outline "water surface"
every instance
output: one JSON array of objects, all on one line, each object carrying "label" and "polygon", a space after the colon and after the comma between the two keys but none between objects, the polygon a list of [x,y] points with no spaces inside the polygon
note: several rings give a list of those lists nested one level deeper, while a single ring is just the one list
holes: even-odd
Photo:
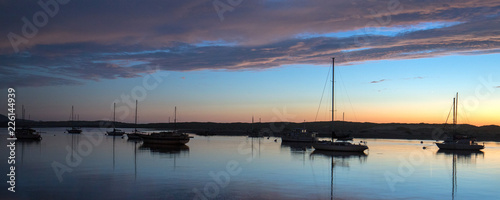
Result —
[{"label": "water surface", "polygon": [[[368,142],[369,149],[365,154],[353,153],[336,153],[315,151],[309,144],[281,143],[280,138],[251,138],[240,136],[195,136],[186,146],[148,146],[138,142],[128,141],[120,137],[103,136],[105,130],[86,128],[81,135],[64,134],[64,128],[43,128],[43,140],[39,142],[28,142],[16,141],[16,193],[7,192],[8,184],[4,182],[4,188],[1,193],[2,199],[175,199],[440,199],[498,199],[500,180],[500,143],[492,142],[485,143],[486,147],[482,152],[440,152],[432,141],[399,140],[377,139],[360,139]],[[4,147],[0,149],[1,155],[5,157],[2,168],[5,173],[9,172],[7,163],[8,149],[4,140]],[[6,136],[8,132],[4,130],[0,133]]]}]

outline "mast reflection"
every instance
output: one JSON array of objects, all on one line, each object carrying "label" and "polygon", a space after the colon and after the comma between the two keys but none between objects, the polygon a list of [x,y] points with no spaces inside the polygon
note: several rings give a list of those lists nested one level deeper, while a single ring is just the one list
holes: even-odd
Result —
[{"label": "mast reflection", "polygon": [[475,164],[479,158],[484,160],[484,153],[481,151],[477,151],[455,150],[443,150],[441,149],[437,151],[437,155],[444,155],[447,157],[451,157],[452,161],[452,193],[451,191],[452,198],[450,199],[454,200],[455,196],[457,193],[458,188],[457,173],[457,163],[464,164]]}]

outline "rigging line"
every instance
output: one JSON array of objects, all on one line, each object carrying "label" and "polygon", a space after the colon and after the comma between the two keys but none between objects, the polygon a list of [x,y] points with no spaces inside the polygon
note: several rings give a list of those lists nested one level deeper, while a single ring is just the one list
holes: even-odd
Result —
[{"label": "rigging line", "polygon": [[329,67],[329,71],[328,71],[326,79],[323,90],[320,100],[316,115],[314,122],[315,121],[316,123],[318,115],[321,105],[322,101],[325,91],[327,85],[330,72],[330,68]]},{"label": "rigging line", "polygon": [[450,109],[449,113],[447,117],[443,128],[445,129],[450,115],[451,115],[451,112],[453,108],[453,105]]},{"label": "rigging line", "polygon": [[[466,113],[464,114],[466,121],[467,122],[465,123],[470,124],[470,121],[468,117],[467,112],[460,112],[462,113]],[[460,105],[462,109],[462,111],[465,111],[466,110],[463,104],[460,102]]]},{"label": "rigging line", "polygon": [[353,107],[349,94],[347,93],[347,89],[343,80],[342,75],[340,72],[342,71],[340,70],[338,70],[337,75],[338,73],[341,80],[342,86],[343,86],[345,95],[346,95],[350,105],[352,111],[354,116],[355,120],[358,121],[357,118],[356,113]]}]

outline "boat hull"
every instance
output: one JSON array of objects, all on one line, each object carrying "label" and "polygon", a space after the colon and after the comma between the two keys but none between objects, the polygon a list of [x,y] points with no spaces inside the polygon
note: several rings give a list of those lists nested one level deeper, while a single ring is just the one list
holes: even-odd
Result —
[{"label": "boat hull", "polygon": [[337,143],[339,144],[328,142],[330,143],[317,143],[313,144],[313,146],[316,150],[331,151],[354,152],[362,152],[368,148],[366,145],[345,143]]},{"label": "boat hull", "polygon": [[174,139],[176,138],[170,139],[163,138],[149,137],[145,137],[143,136],[142,138],[144,143],[147,144],[163,144],[178,145],[182,145],[188,143],[190,139],[189,138],[185,139]]},{"label": "boat hull", "polygon": [[113,136],[121,136],[125,134],[124,132],[119,132],[111,131],[106,133],[108,134],[106,135]]},{"label": "boat hull", "polygon": [[483,149],[484,149],[484,147],[483,145],[475,144],[471,145],[469,144],[451,143],[453,144],[440,143],[436,143],[436,145],[440,148],[438,149],[449,150],[470,150],[477,151]]},{"label": "boat hull", "polygon": [[67,130],[67,133],[74,134],[78,134],[82,133],[82,130],[76,129],[71,129]]},{"label": "boat hull", "polygon": [[365,157],[368,155],[363,151],[328,151],[315,149],[311,154],[312,155],[321,155],[329,157],[347,158],[354,157]]},{"label": "boat hull", "polygon": [[126,134],[129,141],[130,140],[138,140],[142,139],[140,135],[137,133],[129,133],[131,134]]},{"label": "boat hull", "polygon": [[145,144],[158,144],[162,145],[166,144],[175,145],[182,145],[188,143],[190,139],[190,136],[186,134],[183,134],[171,132],[162,132],[158,133],[154,133],[149,135],[143,134],[137,135],[140,136]]},{"label": "boat hull", "polygon": [[40,140],[43,138],[39,135],[20,135],[16,134],[16,139],[21,140]]},{"label": "boat hull", "polygon": [[303,138],[291,137],[287,137],[283,136],[282,138],[282,142],[295,142],[312,143],[317,141],[317,139],[315,138]]},{"label": "boat hull", "polygon": [[41,140],[42,138],[40,134],[33,129],[29,128],[23,128],[16,130],[15,134],[16,138],[16,139],[21,140]]}]

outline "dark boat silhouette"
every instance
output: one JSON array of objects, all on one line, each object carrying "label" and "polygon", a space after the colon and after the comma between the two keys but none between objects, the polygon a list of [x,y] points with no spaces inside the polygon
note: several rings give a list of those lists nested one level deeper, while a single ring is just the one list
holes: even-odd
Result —
[{"label": "dark boat silhouette", "polygon": [[[358,152],[362,152],[367,149],[368,149],[368,147],[365,143],[361,143],[361,142],[357,144],[349,142],[348,140],[352,140],[352,137],[348,136],[342,136],[336,135],[336,134],[333,127],[334,121],[334,111],[332,111],[331,123],[332,123],[331,141],[320,141],[313,144],[313,147],[318,150],[331,151],[335,151]],[[336,58],[332,58],[332,108],[334,108],[334,70],[335,72],[334,63],[334,59]]]},{"label": "dark boat silhouette", "polygon": [[141,134],[139,135],[142,139],[145,144],[166,144],[183,145],[189,142],[192,137],[190,136],[186,133],[184,133],[177,131],[175,126],[176,124],[176,108],[175,106],[174,119],[174,130],[172,131],[165,131],[155,132],[148,134]]},{"label": "dark boat silhouette", "polygon": [[76,134],[80,134],[82,132],[81,128],[77,127],[76,127],[73,125],[74,121],[74,108],[72,105],[71,116],[71,120],[72,128],[70,129],[65,130],[68,132],[66,133]]},{"label": "dark boat silhouette", "polygon": [[453,129],[450,135],[445,141],[440,143],[436,143],[436,145],[440,148],[438,149],[449,150],[461,150],[478,151],[482,149],[484,149],[484,145],[485,144],[481,145],[476,142],[476,138],[471,136],[460,134],[459,135],[457,131],[458,109],[458,92],[453,100]]},{"label": "dark boat silhouette", "polygon": [[[29,127],[23,127],[15,130],[15,137],[19,140],[41,140],[42,138],[40,134],[40,132],[36,131],[36,130]],[[24,116],[25,118],[25,112],[24,105],[22,105],[22,121],[25,122],[26,122]]]},{"label": "dark boat silhouette", "polygon": [[121,130],[115,128],[115,115],[116,107],[116,103],[114,103],[113,121],[113,131],[107,131],[107,135],[112,136],[123,136],[121,135],[125,134],[125,132]]},{"label": "dark boat silhouette", "polygon": [[138,106],[138,102],[136,99],[136,103],[135,118],[135,127],[134,132],[130,133],[126,133],[128,140],[140,140],[142,139],[140,135],[142,134],[137,130],[137,122]]}]

